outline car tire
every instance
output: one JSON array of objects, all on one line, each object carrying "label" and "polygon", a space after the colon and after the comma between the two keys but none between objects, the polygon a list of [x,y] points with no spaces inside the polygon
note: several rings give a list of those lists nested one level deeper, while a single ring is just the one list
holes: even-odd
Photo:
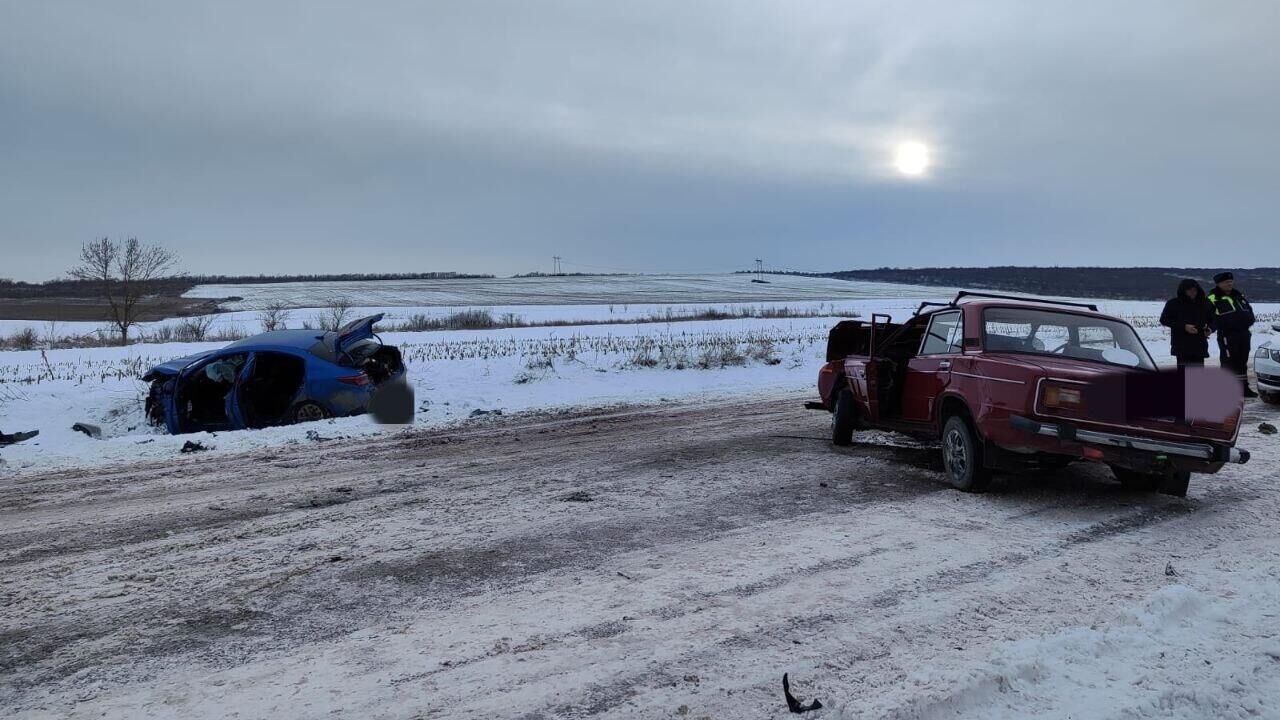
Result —
[{"label": "car tire", "polygon": [[1158,490],[1162,494],[1180,497],[1185,497],[1188,491],[1191,473],[1187,471],[1175,471],[1162,478]]},{"label": "car tire", "polygon": [[981,442],[974,431],[970,422],[963,415],[953,415],[946,420],[942,434],[942,446],[944,470],[951,485],[959,490],[967,492],[981,492],[985,490],[990,480],[990,470],[983,466],[982,447]]},{"label": "car tire", "polygon": [[847,388],[841,388],[837,394],[832,415],[832,443],[837,446],[851,446],[856,422],[856,404],[852,392]]},{"label": "car tire", "polygon": [[1114,477],[1121,485],[1127,489],[1140,492],[1154,492],[1159,489],[1162,481],[1162,476],[1137,471],[1112,465],[1111,469]]},{"label": "car tire", "polygon": [[330,417],[329,412],[317,403],[306,401],[294,406],[288,416],[292,423],[296,424],[326,419]]},{"label": "car tire", "polygon": [[1261,399],[1268,404],[1280,404],[1280,393],[1260,392]]}]

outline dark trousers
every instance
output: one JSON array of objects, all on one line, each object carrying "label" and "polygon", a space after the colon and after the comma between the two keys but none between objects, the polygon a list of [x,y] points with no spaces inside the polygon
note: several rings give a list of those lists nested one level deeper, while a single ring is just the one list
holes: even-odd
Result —
[{"label": "dark trousers", "polygon": [[1193,366],[1200,367],[1204,365],[1204,358],[1200,357],[1180,356],[1176,356],[1177,363],[1177,367],[1181,368],[1184,367]]},{"label": "dark trousers", "polygon": [[1251,351],[1251,334],[1247,333],[1225,336],[1220,335],[1218,341],[1220,353],[1220,363],[1222,367],[1238,377],[1243,387],[1247,388],[1248,363]]}]

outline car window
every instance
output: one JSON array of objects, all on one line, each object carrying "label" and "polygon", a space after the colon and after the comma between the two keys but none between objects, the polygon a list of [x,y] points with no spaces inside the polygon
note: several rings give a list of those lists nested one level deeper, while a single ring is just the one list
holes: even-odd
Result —
[{"label": "car window", "polygon": [[924,355],[957,353],[961,352],[963,341],[963,329],[962,316],[960,312],[944,312],[934,314],[931,319],[922,344],[920,354]]},{"label": "car window", "polygon": [[1091,347],[1101,349],[1118,347],[1119,346],[1113,333],[1110,328],[1104,327],[1096,327],[1082,326],[1080,329],[1080,345],[1084,347]]},{"label": "car window", "polygon": [[983,315],[984,349],[993,352],[1015,352],[1059,356],[1131,367],[1155,368],[1154,363],[1134,330],[1125,323],[1070,313],[1039,309],[994,307],[985,309]]}]

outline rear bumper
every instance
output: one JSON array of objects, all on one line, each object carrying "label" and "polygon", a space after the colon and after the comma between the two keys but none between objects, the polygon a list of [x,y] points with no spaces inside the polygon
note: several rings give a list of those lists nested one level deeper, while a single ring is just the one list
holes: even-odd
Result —
[{"label": "rear bumper", "polygon": [[1251,457],[1248,451],[1221,444],[1202,442],[1178,442],[1081,429],[1069,423],[1058,424],[1041,422],[1013,414],[1010,418],[1011,425],[1017,430],[1031,434],[1050,437],[1069,442],[1183,458],[1211,463],[1247,463]]}]

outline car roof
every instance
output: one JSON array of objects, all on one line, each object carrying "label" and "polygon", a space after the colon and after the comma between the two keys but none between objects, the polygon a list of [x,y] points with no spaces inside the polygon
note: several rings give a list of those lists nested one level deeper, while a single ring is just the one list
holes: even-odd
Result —
[{"label": "car roof", "polygon": [[255,346],[288,347],[304,350],[309,350],[324,337],[325,331],[296,329],[294,330],[279,330],[263,333],[239,340],[228,345],[223,349],[239,348],[250,349]]},{"label": "car roof", "polygon": [[202,351],[170,360],[152,367],[144,377],[144,380],[151,377],[176,375],[195,363],[228,350],[240,350],[246,352],[271,349],[290,349],[310,353],[324,359],[332,359],[325,355],[323,346],[316,348],[326,333],[322,331],[298,329],[300,330],[280,330],[263,333],[236,341],[220,348]]},{"label": "car roof", "polygon": [[984,310],[988,308],[999,308],[1022,309],[1075,315],[1115,321],[1123,321],[1122,319],[1106,313],[1082,307],[1066,306],[1045,302],[1027,301],[985,300],[962,301],[957,307],[974,307],[979,310]]}]

